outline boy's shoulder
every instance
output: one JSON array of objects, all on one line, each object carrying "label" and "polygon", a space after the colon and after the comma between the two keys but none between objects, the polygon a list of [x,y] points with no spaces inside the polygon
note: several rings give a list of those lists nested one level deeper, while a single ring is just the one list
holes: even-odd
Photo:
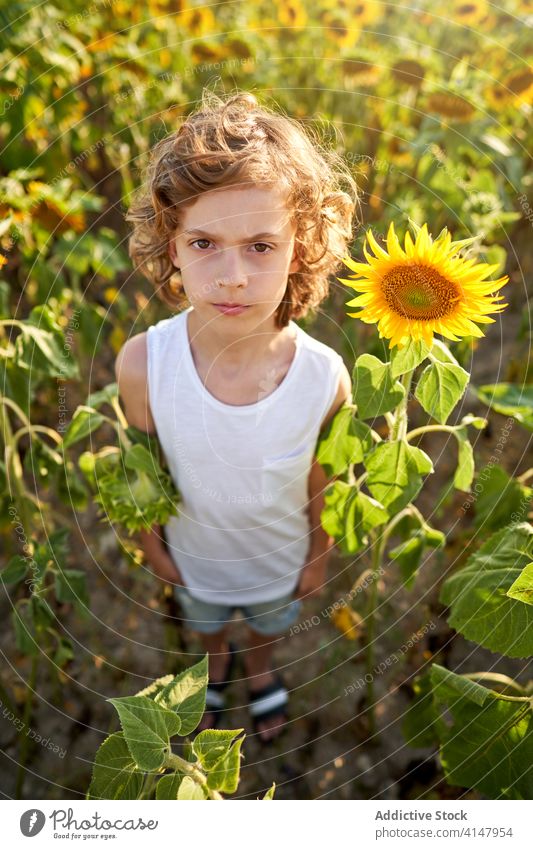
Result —
[{"label": "boy's shoulder", "polygon": [[317,356],[339,364],[342,362],[342,357],[331,347],[325,343],[315,338],[298,325],[296,325],[301,338],[302,344],[308,351]]},{"label": "boy's shoulder", "polygon": [[147,368],[147,332],[144,331],[128,339],[118,352],[115,362],[115,374],[121,399],[125,408],[125,412],[128,423],[140,429],[151,433],[155,432],[155,424],[152,417],[148,397]]}]

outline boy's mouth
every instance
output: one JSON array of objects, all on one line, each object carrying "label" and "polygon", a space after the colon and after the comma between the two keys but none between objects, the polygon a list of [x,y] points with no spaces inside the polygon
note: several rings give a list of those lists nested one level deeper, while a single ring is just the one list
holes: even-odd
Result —
[{"label": "boy's mouth", "polygon": [[235,315],[239,314],[245,310],[250,306],[248,305],[239,304],[233,303],[216,303],[212,305],[217,308],[221,313],[229,315]]}]

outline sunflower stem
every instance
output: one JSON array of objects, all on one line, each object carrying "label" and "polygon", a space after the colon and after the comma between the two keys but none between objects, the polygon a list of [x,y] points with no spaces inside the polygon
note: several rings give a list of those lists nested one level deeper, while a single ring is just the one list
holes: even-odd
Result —
[{"label": "sunflower stem", "polygon": [[405,438],[407,431],[407,407],[409,398],[409,394],[414,371],[414,369],[402,375],[401,382],[404,389],[405,393],[402,399],[396,408],[394,414],[394,419],[390,433],[390,442],[399,441]]}]

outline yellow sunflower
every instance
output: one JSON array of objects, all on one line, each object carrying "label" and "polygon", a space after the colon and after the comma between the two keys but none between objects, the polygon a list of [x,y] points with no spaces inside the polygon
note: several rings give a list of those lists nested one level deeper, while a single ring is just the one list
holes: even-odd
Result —
[{"label": "yellow sunflower", "polygon": [[452,7],[452,15],[455,20],[460,23],[467,26],[474,26],[482,21],[487,15],[489,11],[488,3],[484,0],[454,0]]},{"label": "yellow sunflower", "polygon": [[307,25],[308,17],[305,7],[300,0],[289,0],[289,2],[279,4],[277,11],[278,19],[281,24],[286,27],[297,30],[303,29]]},{"label": "yellow sunflower", "polygon": [[518,0],[518,12],[525,15],[533,15],[533,0]]},{"label": "yellow sunflower", "polygon": [[474,115],[476,110],[473,104],[461,96],[450,91],[443,91],[430,94],[427,100],[427,109],[438,114],[447,119],[463,122],[469,121]]},{"label": "yellow sunflower", "polygon": [[398,61],[392,66],[391,71],[392,76],[399,82],[408,86],[412,86],[418,88],[422,85],[426,71],[425,67],[415,59],[406,58]]},{"label": "yellow sunflower", "polygon": [[502,85],[516,105],[533,102],[533,67],[525,67],[513,71],[504,78]]},{"label": "yellow sunflower", "polygon": [[[380,338],[389,338],[389,348],[396,346],[402,348],[409,339],[424,341],[431,347],[434,332],[455,341],[464,336],[483,337],[483,333],[475,323],[494,323],[488,314],[500,312],[508,304],[496,304],[504,296],[493,294],[508,282],[507,275],[491,282],[485,279],[498,267],[458,256],[458,251],[472,240],[452,241],[450,233],[446,229],[434,240],[428,232],[426,223],[419,229],[415,241],[406,233],[403,249],[391,222],[387,236],[387,252],[377,242],[371,230],[367,231],[363,252],[368,263],[356,262],[349,257],[342,260],[356,275],[350,279],[338,278],[360,293],[346,305],[361,308],[360,312],[347,314],[365,322],[377,324]],[[367,252],[367,241],[374,254]]]},{"label": "yellow sunflower", "polygon": [[337,13],[325,11],[319,15],[319,20],[323,28],[325,35],[339,46],[347,48],[352,47],[358,40],[360,33],[360,29],[352,24],[348,16],[342,13]]},{"label": "yellow sunflower", "polygon": [[322,4],[324,8],[339,10],[348,15],[352,23],[359,27],[363,27],[376,21],[382,16],[382,2],[378,0],[327,0]]}]

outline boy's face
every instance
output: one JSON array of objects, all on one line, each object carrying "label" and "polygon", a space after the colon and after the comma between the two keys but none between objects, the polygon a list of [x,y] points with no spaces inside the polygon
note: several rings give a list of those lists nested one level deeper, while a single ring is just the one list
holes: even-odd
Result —
[{"label": "boy's face", "polygon": [[174,265],[181,270],[182,285],[191,304],[201,317],[207,321],[217,319],[217,326],[223,326],[231,332],[244,327],[249,331],[260,326],[262,330],[275,329],[274,315],[285,293],[288,275],[298,270],[298,261],[294,257],[295,226],[291,223],[283,194],[270,187],[232,187],[204,193],[183,211],[176,235],[169,245],[169,254]]}]

